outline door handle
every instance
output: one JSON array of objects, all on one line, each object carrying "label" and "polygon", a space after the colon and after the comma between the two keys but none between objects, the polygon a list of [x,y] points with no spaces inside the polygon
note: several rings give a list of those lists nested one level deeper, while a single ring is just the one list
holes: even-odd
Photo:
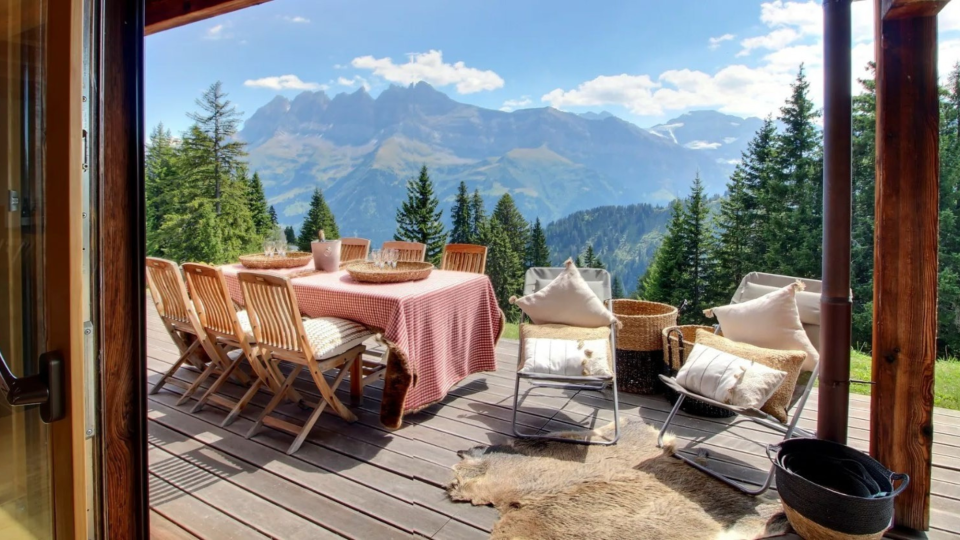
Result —
[{"label": "door handle", "polygon": [[61,419],[65,416],[64,375],[63,359],[58,352],[47,352],[40,355],[39,373],[26,377],[16,377],[11,370],[0,352],[0,391],[8,405],[17,406],[40,405],[40,411],[41,419],[47,424]]}]

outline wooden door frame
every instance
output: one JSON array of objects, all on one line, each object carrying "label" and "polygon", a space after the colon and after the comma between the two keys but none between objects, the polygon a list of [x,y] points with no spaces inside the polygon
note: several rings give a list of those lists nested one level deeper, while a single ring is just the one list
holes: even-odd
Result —
[{"label": "wooden door frame", "polygon": [[97,94],[101,101],[100,130],[100,165],[97,239],[101,249],[97,256],[97,275],[99,279],[99,325],[101,364],[101,488],[104,538],[148,538],[148,513],[145,312],[145,260],[143,155],[144,151],[143,80],[144,1],[104,0],[102,5],[101,52],[101,79]]}]

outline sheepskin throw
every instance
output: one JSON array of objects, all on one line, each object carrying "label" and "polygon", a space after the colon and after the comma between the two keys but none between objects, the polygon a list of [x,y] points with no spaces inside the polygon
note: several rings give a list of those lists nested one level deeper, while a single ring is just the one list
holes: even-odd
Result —
[{"label": "sheepskin throw", "polygon": [[[638,421],[622,423],[622,436],[618,444],[611,446],[590,446],[553,442],[516,441],[511,444],[474,448],[460,453],[462,461],[454,467],[455,478],[447,489],[453,500],[495,506],[502,514],[491,535],[495,539],[544,539],[549,540],[614,539],[748,539],[784,533],[789,529],[778,500],[770,497],[750,497],[671,457],[675,447],[671,436],[663,451],[656,446],[657,430]],[[612,425],[595,432],[594,436],[609,436]],[[575,437],[572,432],[553,435]]]}]

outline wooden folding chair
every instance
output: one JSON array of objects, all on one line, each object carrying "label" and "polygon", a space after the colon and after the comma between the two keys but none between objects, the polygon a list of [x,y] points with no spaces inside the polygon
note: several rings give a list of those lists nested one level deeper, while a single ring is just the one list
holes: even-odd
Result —
[{"label": "wooden folding chair", "polygon": [[415,242],[393,241],[385,241],[382,246],[383,249],[395,249],[399,251],[399,261],[410,262],[424,262],[426,253],[426,244]]},{"label": "wooden folding chair", "polygon": [[[265,362],[279,371],[279,363],[286,360],[295,366],[247,434],[247,438],[254,436],[263,424],[296,436],[286,454],[292,454],[299,448],[327,405],[348,422],[356,421],[356,416],[335,396],[335,391],[347,374],[354,370],[365,349],[363,342],[374,334],[359,323],[334,317],[322,317],[305,320],[301,318],[297,298],[288,278],[271,274],[254,272],[238,272],[238,278],[241,284],[255,339]],[[307,421],[300,427],[286,421],[270,416],[304,367],[308,369],[322,397]],[[323,372],[339,368],[332,383],[327,382]]]},{"label": "wooden folding chair", "polygon": [[485,273],[485,267],[487,255],[487,247],[478,245],[466,244],[447,244],[444,249],[441,267],[442,270],[446,270],[466,272],[481,274]]},{"label": "wooden folding chair", "polygon": [[[272,369],[263,362],[253,336],[249,318],[245,311],[236,311],[221,269],[212,266],[196,263],[184,263],[183,268],[188,288],[192,295],[200,324],[222,364],[227,366],[226,370],[210,387],[197,402],[190,412],[198,412],[209,400],[231,410],[221,425],[226,426],[231,424],[263,385],[274,393],[281,387],[283,375]],[[227,379],[224,375],[228,375],[236,371],[245,357],[257,378],[239,401],[234,401],[216,393]],[[213,373],[209,368],[193,383],[196,388]],[[287,393],[291,401],[298,402],[302,399],[295,390],[289,389]]]},{"label": "wooden folding chair", "polygon": [[368,255],[370,244],[370,240],[361,238],[341,238],[341,253],[340,257],[341,265],[358,260],[365,260]]},{"label": "wooden folding chair", "polygon": [[[189,297],[179,268],[174,262],[159,258],[147,257],[146,262],[146,277],[150,292],[161,320],[181,354],[178,359],[153,387],[149,393],[154,395],[167,383],[180,387],[189,393],[190,385],[171,376],[187,361],[201,372],[207,369],[205,359],[198,355],[200,349],[206,352],[209,359],[215,358]],[[188,344],[191,339],[186,336],[192,336],[192,341]]]}]

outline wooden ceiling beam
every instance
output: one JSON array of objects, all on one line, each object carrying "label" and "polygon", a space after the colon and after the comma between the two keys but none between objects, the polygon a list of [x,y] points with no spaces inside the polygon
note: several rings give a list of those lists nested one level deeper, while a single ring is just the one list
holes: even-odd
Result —
[{"label": "wooden ceiling beam", "polygon": [[263,3],[270,0],[146,0],[146,17],[145,34],[149,35],[157,32],[174,28]]},{"label": "wooden ceiling beam", "polygon": [[883,20],[890,20],[912,18],[917,17],[936,16],[950,0],[882,0],[881,11]]}]

